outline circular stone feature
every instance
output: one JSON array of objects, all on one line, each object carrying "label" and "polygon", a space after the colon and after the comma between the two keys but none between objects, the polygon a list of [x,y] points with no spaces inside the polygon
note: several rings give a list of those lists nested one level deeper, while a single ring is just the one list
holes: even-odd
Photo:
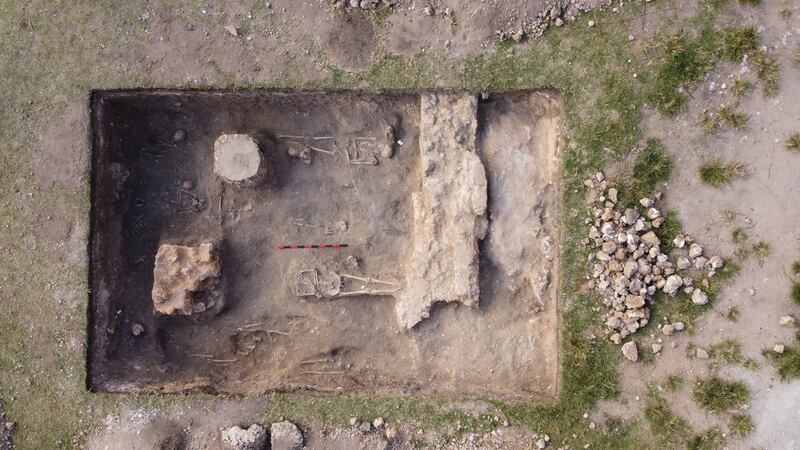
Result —
[{"label": "circular stone feature", "polygon": [[214,172],[224,180],[230,183],[252,185],[264,180],[266,173],[266,163],[255,139],[247,134],[223,134],[214,142]]}]

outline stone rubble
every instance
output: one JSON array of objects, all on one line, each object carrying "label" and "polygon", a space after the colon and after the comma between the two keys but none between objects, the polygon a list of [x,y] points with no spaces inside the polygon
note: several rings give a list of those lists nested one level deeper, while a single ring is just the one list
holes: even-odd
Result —
[{"label": "stone rubble", "polygon": [[[703,280],[700,284],[707,290],[708,281],[724,264],[720,256],[704,257],[704,247],[693,240],[691,236],[680,234],[673,239],[675,250],[672,256],[662,252],[662,244],[657,232],[666,220],[656,203],[662,198],[659,192],[639,200],[640,208],[623,208],[618,198],[620,193],[617,188],[611,186],[603,173],[598,173],[583,183],[587,187],[591,216],[585,220],[589,228],[588,237],[582,241],[595,250],[589,256],[592,272],[588,287],[601,293],[603,305],[610,309],[602,317],[611,341],[618,345],[650,321],[650,306],[658,289],[673,298],[681,292],[690,296],[693,304],[702,305],[709,303],[708,295],[695,285],[698,280]],[[662,333],[667,336],[684,328],[684,323],[677,322],[661,326]],[[625,356],[631,361],[633,353],[629,348]]]},{"label": "stone rubble", "polygon": [[223,448],[233,450],[258,450],[263,449],[266,445],[268,436],[266,430],[260,425],[254,424],[245,429],[235,426],[222,430],[221,437]]},{"label": "stone rubble", "polygon": [[303,448],[304,442],[303,434],[296,425],[288,421],[282,421],[284,422],[272,423],[270,430],[270,441],[272,450],[300,450]]}]

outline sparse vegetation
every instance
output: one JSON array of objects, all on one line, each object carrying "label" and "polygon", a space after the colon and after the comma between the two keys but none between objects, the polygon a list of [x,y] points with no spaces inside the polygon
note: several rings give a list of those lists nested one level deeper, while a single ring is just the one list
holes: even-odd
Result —
[{"label": "sparse vegetation", "polygon": [[743,414],[732,414],[729,420],[729,429],[732,435],[739,437],[743,437],[747,435],[754,429],[754,425],[749,415]]},{"label": "sparse vegetation", "polygon": [[770,252],[770,245],[763,241],[758,241],[753,247],[753,252],[758,259],[763,259],[769,256]]},{"label": "sparse vegetation", "polygon": [[665,381],[665,388],[673,392],[678,390],[683,384],[683,377],[678,374],[669,375]]},{"label": "sparse vegetation", "polygon": [[741,130],[745,128],[748,120],[747,115],[743,113],[735,111],[732,106],[726,105],[714,113],[706,109],[700,115],[698,121],[701,127],[706,134],[711,134],[720,126],[724,125],[732,129]]},{"label": "sparse vegetation", "polygon": [[795,132],[790,135],[787,139],[785,143],[785,147],[790,150],[795,151],[800,151],[800,132]]},{"label": "sparse vegetation", "polygon": [[758,34],[754,26],[738,28],[734,27],[726,29],[722,32],[721,53],[725,59],[736,62],[740,61],[747,54],[757,49],[759,41]]},{"label": "sparse vegetation", "polygon": [[721,108],[718,112],[719,119],[721,123],[726,125],[733,129],[740,130],[745,128],[748,119],[746,114],[734,111],[733,106],[728,105]]},{"label": "sparse vegetation", "polygon": [[734,306],[730,308],[729,309],[725,316],[727,320],[731,321],[732,322],[737,322],[739,317],[739,312],[738,307]]},{"label": "sparse vegetation", "polygon": [[740,227],[736,227],[732,232],[732,242],[735,244],[742,244],[746,242],[749,237],[745,230]]},{"label": "sparse vegetation", "polygon": [[760,4],[761,2],[761,0],[739,0],[739,3],[745,5],[756,6]]},{"label": "sparse vegetation", "polygon": [[732,94],[739,99],[749,93],[752,89],[753,85],[750,81],[742,78],[736,78],[733,82],[730,89]]},{"label": "sparse vegetation", "polygon": [[712,377],[699,381],[693,392],[693,398],[699,405],[708,410],[715,412],[723,412],[740,405],[747,401],[749,395],[749,391],[743,383],[736,381],[729,381],[716,377]]},{"label": "sparse vegetation", "polygon": [[779,15],[782,19],[787,20],[791,17],[792,13],[791,9],[784,2],[781,7],[779,11]]},{"label": "sparse vegetation", "polygon": [[714,160],[701,165],[699,169],[700,178],[703,183],[711,186],[718,187],[731,182],[733,178],[744,176],[745,172],[743,163],[736,161],[723,162],[719,160]]},{"label": "sparse vegetation", "polygon": [[737,340],[729,339],[711,346],[711,357],[712,359],[710,364],[712,368],[718,368],[728,364],[743,362],[743,357],[741,351],[741,345]]},{"label": "sparse vegetation", "polygon": [[666,399],[661,396],[655,388],[650,388],[647,395],[644,412],[645,418],[649,424],[651,429],[660,439],[662,444],[673,448],[678,447],[684,442],[691,431],[691,428],[685,420],[673,412]]},{"label": "sparse vegetation", "polygon": [[627,175],[620,180],[619,184],[625,188],[621,190],[621,202],[629,207],[638,205],[638,200],[649,195],[657,183],[667,181],[673,168],[664,147],[660,141],[651,138],[647,140],[645,145],[637,155],[632,168]]},{"label": "sparse vegetation", "polygon": [[791,268],[792,272],[792,275],[796,277],[800,277],[800,261],[797,261],[793,263]]},{"label": "sparse vegetation", "polygon": [[687,450],[715,450],[719,448],[725,440],[722,434],[717,428],[713,428],[703,433],[694,435],[687,443],[686,446]]},{"label": "sparse vegetation", "polygon": [[764,95],[769,96],[773,96],[777,94],[779,86],[778,81],[778,70],[779,66],[776,60],[764,51],[756,51],[750,53],[750,61],[757,74],[758,78],[764,83],[763,88]]},{"label": "sparse vegetation", "polygon": [[799,282],[795,282],[792,286],[791,291],[791,297],[794,302],[799,306],[800,306],[800,284]]}]

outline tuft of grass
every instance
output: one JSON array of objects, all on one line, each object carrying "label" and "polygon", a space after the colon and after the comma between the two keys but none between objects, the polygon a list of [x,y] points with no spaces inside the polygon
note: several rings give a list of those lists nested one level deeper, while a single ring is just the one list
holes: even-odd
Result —
[{"label": "tuft of grass", "polygon": [[800,151],[800,132],[793,132],[787,139],[784,145],[789,150],[796,151]]},{"label": "tuft of grass", "polygon": [[753,247],[753,252],[758,258],[763,259],[769,256],[770,252],[770,245],[763,241],[758,241]]},{"label": "tuft of grass", "polygon": [[791,9],[784,3],[781,7],[779,11],[779,15],[782,19],[787,20],[791,17],[792,13]]},{"label": "tuft of grass", "polygon": [[797,261],[793,263],[791,268],[792,272],[792,275],[796,277],[800,277],[800,261]]},{"label": "tuft of grass", "polygon": [[741,244],[747,241],[749,237],[745,230],[741,227],[737,227],[731,232],[732,238],[732,242],[735,244]]},{"label": "tuft of grass", "polygon": [[742,78],[736,78],[733,82],[731,86],[731,92],[735,97],[740,98],[744,96],[749,93],[752,89],[753,85],[750,81]]},{"label": "tuft of grass", "polygon": [[737,437],[743,437],[747,435],[754,430],[754,425],[752,420],[750,416],[745,414],[734,414],[730,417],[728,426],[731,434]]},{"label": "tuft of grass", "polygon": [[666,388],[671,391],[677,391],[682,386],[684,381],[682,376],[678,374],[673,374],[668,376],[664,383]]},{"label": "tuft of grass", "polygon": [[722,33],[720,53],[723,57],[731,61],[737,62],[741,61],[744,56],[752,52],[758,48],[759,40],[758,34],[755,27],[750,26],[748,27],[733,27],[725,29]]},{"label": "tuft of grass", "polygon": [[713,428],[703,433],[694,435],[686,444],[686,450],[715,450],[721,446],[724,441],[724,438],[721,432],[717,428]]},{"label": "tuft of grass", "polygon": [[754,68],[759,79],[764,83],[763,88],[764,95],[769,97],[777,94],[779,86],[778,81],[778,70],[779,66],[777,60],[769,55],[764,51],[756,51],[750,53],[750,60]]},{"label": "tuft of grass", "polygon": [[800,283],[796,282],[792,285],[791,293],[791,297],[794,302],[799,306],[800,306]]},{"label": "tuft of grass", "polygon": [[785,381],[792,379],[800,378],[800,353],[795,347],[785,347],[784,352],[782,353],[777,353],[770,349],[765,349],[762,353],[776,368],[782,380]]},{"label": "tuft of grass", "polygon": [[741,130],[745,128],[748,119],[746,114],[734,111],[733,107],[727,105],[719,109],[718,114],[719,122],[737,130]]},{"label": "tuft of grass", "polygon": [[728,339],[712,345],[710,351],[712,360],[710,364],[712,368],[718,368],[730,364],[742,362],[744,359],[741,350],[741,344],[737,341],[732,339]]},{"label": "tuft of grass", "polygon": [[739,0],[739,3],[743,5],[758,6],[761,2],[761,0]]},{"label": "tuft of grass", "polygon": [[702,182],[710,186],[719,187],[731,182],[733,178],[745,176],[744,167],[743,163],[736,161],[723,162],[718,160],[714,160],[702,164],[699,169],[699,174]]},{"label": "tuft of grass", "polygon": [[729,381],[716,377],[711,377],[706,379],[699,381],[693,392],[693,398],[702,408],[715,412],[723,412],[740,405],[746,402],[749,397],[749,390],[743,383],[736,381]]},{"label": "tuft of grass", "polygon": [[795,64],[799,66],[800,66],[800,46],[798,46],[795,50],[792,56],[792,58]]},{"label": "tuft of grass", "polygon": [[727,320],[731,321],[732,322],[737,322],[739,317],[740,312],[736,306],[732,306],[727,312],[725,316]]}]

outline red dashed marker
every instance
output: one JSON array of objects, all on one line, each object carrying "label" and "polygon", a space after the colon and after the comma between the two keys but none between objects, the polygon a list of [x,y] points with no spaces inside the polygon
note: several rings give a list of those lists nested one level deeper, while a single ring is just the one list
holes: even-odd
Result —
[{"label": "red dashed marker", "polygon": [[275,248],[279,250],[294,249],[313,249],[318,248],[322,249],[327,248],[339,248],[348,247],[348,244],[307,244],[303,245],[277,245]]}]

